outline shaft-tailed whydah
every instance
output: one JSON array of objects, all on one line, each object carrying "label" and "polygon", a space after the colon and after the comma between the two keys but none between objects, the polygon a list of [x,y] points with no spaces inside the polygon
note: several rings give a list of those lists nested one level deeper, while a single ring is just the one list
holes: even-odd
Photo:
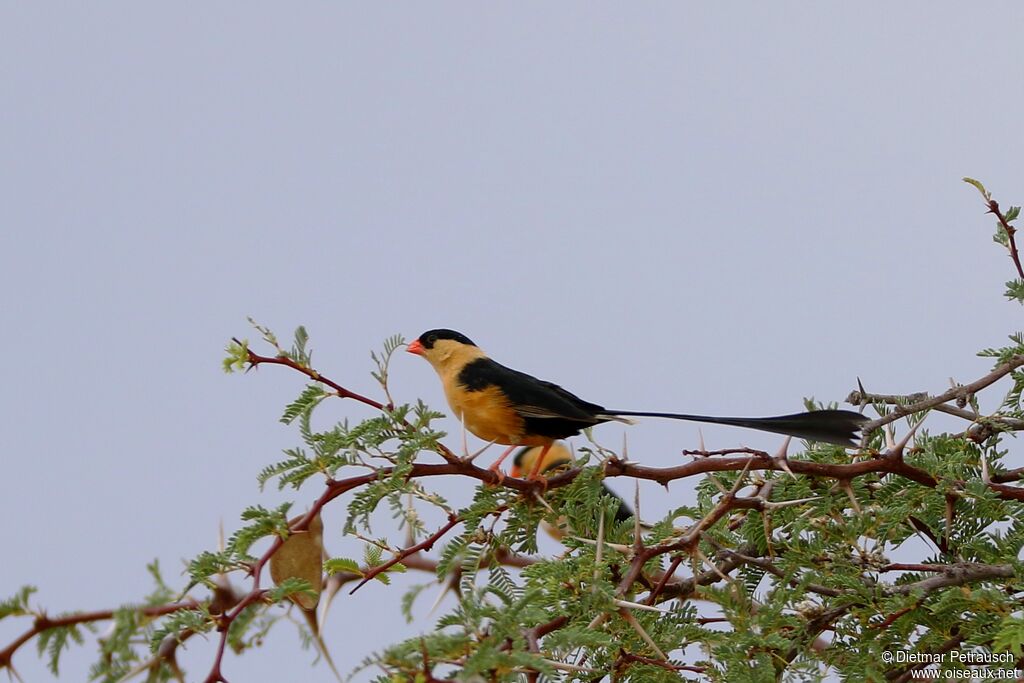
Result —
[{"label": "shaft-tailed whydah", "polygon": [[[526,472],[536,471],[545,478],[554,476],[571,467],[573,463],[573,456],[563,443],[557,442],[548,447],[536,446],[522,448],[515,453],[510,473],[514,477],[520,477]],[[601,487],[604,496],[613,498],[618,504],[613,518],[616,523],[624,522],[633,517],[634,513],[627,503],[617,494],[602,483]],[[554,525],[545,523],[540,526],[556,540],[562,540],[569,529],[568,521],[561,516]],[[643,528],[650,528],[643,524]]]},{"label": "shaft-tailed whydah", "polygon": [[[822,410],[770,417],[726,417],[673,413],[611,409],[586,401],[557,385],[502,365],[491,359],[465,335],[449,329],[436,329],[425,332],[408,345],[407,351],[424,357],[439,375],[450,407],[468,430],[481,439],[509,447],[492,467],[495,471],[506,456],[519,446],[540,446],[548,450],[555,441],[580,433],[584,429],[608,421],[631,422],[630,417],[653,417],[736,426],[851,447],[861,427],[869,419],[856,412],[844,410]],[[529,476],[536,479],[537,468],[544,459],[542,454]]]}]

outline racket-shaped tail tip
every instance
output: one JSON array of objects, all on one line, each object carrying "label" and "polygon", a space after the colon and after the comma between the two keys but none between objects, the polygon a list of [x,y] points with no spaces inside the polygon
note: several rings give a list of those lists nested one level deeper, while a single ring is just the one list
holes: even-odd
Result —
[{"label": "racket-shaped tail tip", "polygon": [[870,421],[867,417],[857,412],[846,410],[819,410],[792,416],[798,430],[804,433],[794,435],[813,440],[821,441],[851,448],[858,448],[861,436],[861,431],[864,425]]}]

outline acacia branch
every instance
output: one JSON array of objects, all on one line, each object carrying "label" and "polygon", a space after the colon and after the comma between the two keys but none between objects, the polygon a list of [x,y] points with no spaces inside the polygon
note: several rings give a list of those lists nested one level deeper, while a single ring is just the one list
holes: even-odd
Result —
[{"label": "acacia branch", "polygon": [[[897,475],[925,486],[936,487],[939,483],[930,473],[904,462],[902,447],[855,462],[837,463],[790,460],[783,462],[765,452],[748,449],[727,449],[716,451],[683,451],[701,458],[675,467],[656,468],[609,458],[603,465],[605,477],[624,476],[663,483],[714,472],[778,471],[847,481],[870,473]],[[742,475],[712,510],[681,538],[651,547],[639,547],[618,584],[619,592],[630,589],[639,581],[650,588],[648,602],[691,596],[699,585],[715,583],[743,564],[752,564],[780,578],[784,576],[771,560],[720,548],[726,559],[711,570],[685,580],[672,581],[672,574],[687,553],[693,552],[705,532],[734,509],[768,510],[767,500],[737,497]],[[977,421],[973,414],[944,404],[970,397],[1024,364],[1024,355],[1017,355],[974,382],[954,388],[937,396],[912,395],[910,405],[901,405],[903,397],[863,394],[858,397],[859,402],[877,400],[894,403],[893,413],[866,424],[864,433],[910,414],[934,408]],[[582,471],[577,467],[541,483],[503,476],[457,457],[451,450],[439,443],[436,450],[445,460],[444,464],[412,463],[408,478],[455,475],[505,487],[530,496],[570,484]],[[883,571],[929,571],[936,575],[917,582],[889,588],[893,595],[917,589],[928,591],[971,582],[1013,577],[1012,569],[1007,565],[960,564],[941,567],[930,565],[888,565]],[[262,569],[284,542],[279,536],[250,568],[253,588],[217,617],[217,628],[221,635],[216,657],[206,682],[216,683],[225,681],[220,669],[226,648],[228,629],[245,608],[264,599],[268,592],[259,586]],[[361,574],[342,575],[340,582],[361,580],[353,591],[403,560],[411,568],[433,570],[437,564],[417,554],[427,550],[463,520],[451,514],[447,524],[420,543],[401,550],[392,559]],[[245,348],[250,368],[266,364],[286,366],[330,388],[339,397],[352,399],[389,414],[392,407],[351,391],[315,370],[284,356],[262,356]],[[386,467],[367,474],[337,480],[328,478],[324,490],[306,514],[288,528],[290,533],[301,533],[326,504],[347,492],[391,475],[394,468]],[[38,617],[31,628],[0,652],[0,668],[9,667],[14,653],[25,643],[50,628],[113,618],[113,610],[56,618]],[[985,478],[985,484],[1005,498],[1024,499],[1024,490],[1000,483],[1017,480],[1024,468]],[[652,559],[665,553],[677,553],[666,573],[649,580],[643,576],[643,566]],[[142,609],[147,616],[161,616],[178,610],[199,607],[199,602],[189,601]],[[534,638],[561,627],[565,622],[558,619],[535,628]],[[1024,420],[994,417],[987,419],[1014,429],[1024,425]],[[809,586],[812,591],[837,598],[839,593],[823,586]]]},{"label": "acacia branch", "polygon": [[[100,610],[98,611],[77,613],[56,617],[49,617],[42,613],[35,618],[31,627],[0,652],[0,669],[11,668],[14,655],[20,647],[42,633],[51,629],[66,627],[114,619],[115,610]],[[197,601],[192,599],[184,601],[137,609],[136,613],[142,616],[153,618],[167,615],[181,610],[196,609],[202,605]]]},{"label": "acacia branch", "polygon": [[736,507],[737,493],[745,484],[745,476],[749,468],[749,464],[744,469],[731,489],[724,493],[713,509],[689,528],[684,536],[679,540],[646,547],[641,544],[635,553],[625,574],[617,585],[616,594],[620,596],[629,592],[641,576],[644,565],[653,558],[663,554],[677,552],[693,552],[706,530],[710,528],[730,511]]},{"label": "acacia branch", "polygon": [[372,579],[398,564],[404,559],[422,550],[430,550],[436,542],[462,521],[462,518],[456,515],[450,515],[448,521],[443,527],[420,543],[407,547],[383,564],[375,566],[366,572],[361,581],[350,591],[351,595]]},{"label": "acacia branch", "polygon": [[1015,240],[1015,236],[1016,228],[1010,224],[1000,209],[997,201],[990,198],[987,202],[988,212],[996,216],[1007,235],[1009,252],[1020,278],[1024,280],[1024,273]]},{"label": "acacia branch", "polygon": [[254,352],[246,345],[234,337],[232,341],[246,350],[250,370],[264,364],[271,364],[282,365],[293,369],[309,377],[315,381],[324,384],[334,390],[339,397],[353,399],[381,411],[385,410],[384,404],[351,391],[326,377],[314,369],[299,363],[285,355],[271,356],[263,356]]},{"label": "acacia branch", "polygon": [[[940,412],[960,418],[972,423],[968,429],[956,437],[966,437],[976,442],[982,442],[994,433],[1002,431],[1024,431],[1024,419],[994,415],[981,415],[955,405],[941,404],[933,407],[935,411]],[[883,403],[889,405],[906,405],[911,402],[923,400],[928,397],[927,392],[919,392],[902,396],[866,393],[861,390],[855,390],[848,395],[846,402],[855,405],[868,405],[874,403]]]},{"label": "acacia branch", "polygon": [[1012,578],[1016,575],[1011,565],[992,565],[970,562],[961,562],[945,565],[940,574],[915,582],[891,587],[885,590],[889,595],[906,595],[919,590],[928,593],[943,588],[990,580]]},{"label": "acacia branch", "polygon": [[[709,472],[738,471],[748,467],[752,471],[759,470],[786,471],[782,464],[764,451],[748,450],[749,456],[740,458],[703,458],[673,467],[656,468],[615,460],[607,460],[604,467],[605,476],[625,476],[656,481],[662,484],[695,475]],[[787,459],[786,464],[793,473],[843,480],[847,480],[870,473],[896,474],[926,486],[935,487],[938,483],[932,475],[903,461],[901,453],[891,452],[872,458],[845,464],[835,464],[793,459]],[[549,480],[549,488],[557,485],[567,473]]]},{"label": "acacia branch", "polygon": [[[233,337],[234,342],[245,349],[250,369],[255,368],[262,364],[282,365],[297,371],[316,381],[329,387],[341,398],[347,398],[355,400],[383,412],[389,412],[394,406],[388,406],[352,391],[346,388],[312,368],[299,363],[285,355],[271,356],[264,356],[254,353],[249,347]],[[455,462],[460,460],[451,450],[441,444],[437,444],[437,451],[446,461]],[[402,423],[409,432],[414,429],[412,425],[403,419]]]},{"label": "acacia branch", "polygon": [[[896,421],[908,415],[921,412],[951,401],[968,399],[972,395],[994,383],[1014,370],[1024,364],[1024,355],[1015,355],[1006,362],[998,366],[988,374],[981,378],[970,383],[954,387],[936,396],[924,398],[906,405],[894,402],[892,412],[888,415],[882,416],[863,425],[862,433],[866,435],[875,429]],[[859,405],[863,404],[852,399],[857,399],[861,392],[857,391],[848,396],[847,401]]]},{"label": "acacia branch", "polygon": [[657,667],[676,672],[683,672],[704,673],[708,670],[702,666],[679,665],[672,664],[666,660],[662,660],[650,658],[620,650],[620,654],[612,667],[613,672],[626,667],[631,663],[638,663]]},{"label": "acacia branch", "polygon": [[[787,466],[795,473],[846,480],[871,472],[895,474],[934,488],[938,482],[929,474],[904,462],[902,452],[885,454],[881,457],[848,464],[834,464],[792,460],[783,463],[764,452],[749,450],[749,454],[757,458],[757,462],[741,459],[708,462],[699,460],[674,468],[652,468],[610,460],[605,463],[605,476],[625,476],[656,481],[665,485],[670,481],[701,473],[744,469],[785,471]],[[491,470],[477,467],[466,459],[459,458],[443,444],[437,444],[437,451],[447,462],[433,470],[419,469],[409,476],[428,476],[444,474],[459,474],[469,476],[488,484],[505,486],[530,495],[569,484],[578,475],[579,469],[571,470],[544,483],[502,476]],[[978,380],[952,389],[936,397],[925,398],[908,406],[895,406],[894,413],[868,423],[862,428],[865,434],[876,428],[912,413],[919,412],[956,399],[963,399],[990,385],[1024,363],[1024,355],[1018,355]],[[250,367],[268,363],[286,366],[330,387],[343,397],[354,399],[382,411],[389,409],[382,404],[351,391],[313,369],[304,366],[285,356],[272,357],[257,355],[246,346]],[[1024,498],[1024,494],[1013,487],[999,487],[995,481],[988,485],[1005,498],[1016,499]],[[728,449],[703,454],[723,455],[744,452],[746,449]],[[338,489],[337,496],[349,488]],[[690,455],[698,452],[686,451]],[[406,422],[406,428],[413,428]]]}]

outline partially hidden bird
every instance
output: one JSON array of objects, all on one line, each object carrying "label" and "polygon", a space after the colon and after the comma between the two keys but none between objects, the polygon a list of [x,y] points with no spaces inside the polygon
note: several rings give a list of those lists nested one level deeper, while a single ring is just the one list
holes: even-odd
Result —
[{"label": "partially hidden bird", "polygon": [[[546,478],[550,477],[572,466],[573,458],[568,448],[561,442],[556,442],[547,448],[540,446],[524,447],[514,453],[510,474],[515,478],[535,469]],[[613,518],[615,522],[623,522],[629,520],[635,513],[622,498],[602,483],[603,493],[619,502]],[[555,540],[561,540],[568,529],[568,522],[563,518],[559,518],[557,527],[544,523],[543,527]]]},{"label": "partially hidden bird", "polygon": [[[855,448],[854,439],[868,418],[856,412],[845,410],[822,410],[770,417],[727,417],[611,409],[583,400],[560,386],[499,364],[463,334],[449,329],[434,329],[425,332],[407,346],[407,351],[425,358],[439,375],[449,405],[468,431],[485,441],[509,446],[490,468],[498,473],[501,462],[518,446],[539,446],[546,452],[556,440],[567,438],[595,425],[610,421],[632,423],[631,417],[653,417],[737,426]],[[544,452],[536,460],[528,478],[534,480],[546,456]]]}]

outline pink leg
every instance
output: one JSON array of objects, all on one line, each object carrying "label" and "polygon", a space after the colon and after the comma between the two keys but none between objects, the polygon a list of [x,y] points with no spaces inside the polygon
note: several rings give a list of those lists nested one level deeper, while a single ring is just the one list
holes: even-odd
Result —
[{"label": "pink leg", "polygon": [[537,457],[529,475],[527,480],[537,480],[540,469],[542,464],[545,460],[547,454],[553,444],[553,442],[544,446],[539,456]]},{"label": "pink leg", "polygon": [[518,446],[512,445],[507,448],[502,454],[488,469],[495,472],[499,473],[504,478],[503,472],[501,474],[500,467],[502,463]]}]

